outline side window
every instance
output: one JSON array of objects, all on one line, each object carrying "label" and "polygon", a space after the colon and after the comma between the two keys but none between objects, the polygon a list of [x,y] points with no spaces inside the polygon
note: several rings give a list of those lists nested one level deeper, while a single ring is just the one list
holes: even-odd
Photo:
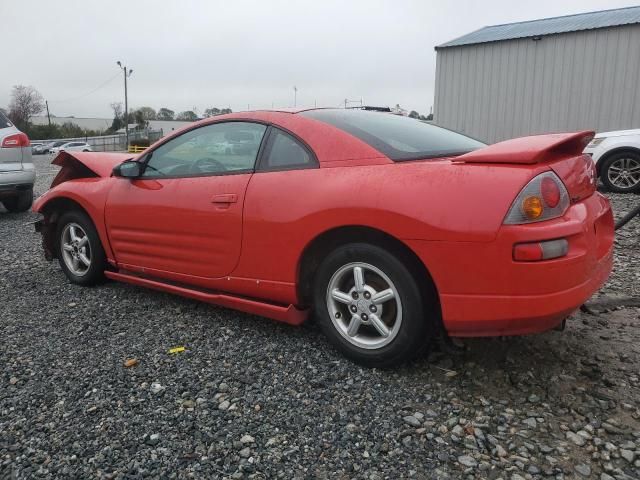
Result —
[{"label": "side window", "polygon": [[150,152],[143,177],[182,176],[194,176],[221,173],[247,171],[253,169],[261,142],[266,129],[264,125],[247,122],[225,122],[208,125],[191,130],[171,140]]},{"label": "side window", "polygon": [[298,141],[290,135],[274,127],[269,135],[268,141],[260,167],[261,170],[299,169],[308,168],[313,168],[317,166],[315,159],[307,149]]}]

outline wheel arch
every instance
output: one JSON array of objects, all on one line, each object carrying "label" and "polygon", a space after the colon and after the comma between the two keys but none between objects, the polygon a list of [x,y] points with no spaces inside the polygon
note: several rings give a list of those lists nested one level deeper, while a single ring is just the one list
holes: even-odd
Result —
[{"label": "wheel arch", "polygon": [[83,212],[90,219],[94,221],[89,212],[78,202],[68,197],[60,196],[51,199],[44,204],[38,207],[38,211],[43,215],[44,219],[40,231],[42,235],[42,240],[46,258],[50,260],[57,257],[56,249],[55,247],[57,222],[60,216],[65,212],[75,210]]},{"label": "wheel arch", "polygon": [[612,149],[608,151],[601,156],[596,164],[596,171],[599,178],[601,174],[602,165],[612,156],[620,153],[629,152],[640,156],[640,148],[635,147],[631,146],[621,146]]},{"label": "wheel arch", "polygon": [[442,317],[438,291],[434,280],[426,265],[411,248],[399,239],[381,230],[371,227],[359,225],[348,225],[330,229],[318,235],[308,243],[302,253],[298,266],[296,287],[299,301],[304,305],[308,305],[312,303],[314,275],[323,258],[334,249],[349,243],[367,243],[383,248],[393,254],[406,265],[418,283],[426,307],[435,314],[438,329],[442,329]]}]

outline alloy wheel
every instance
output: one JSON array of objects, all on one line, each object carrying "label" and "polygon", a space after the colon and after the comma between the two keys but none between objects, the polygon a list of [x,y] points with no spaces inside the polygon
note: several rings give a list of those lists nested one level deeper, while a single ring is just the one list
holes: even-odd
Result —
[{"label": "alloy wheel", "polygon": [[612,185],[625,190],[631,189],[640,183],[640,161],[634,158],[625,157],[615,160],[609,167],[607,173],[608,179]]},{"label": "alloy wheel", "polygon": [[345,264],[335,272],[328,283],[326,298],[327,308],[335,328],[347,341],[358,347],[368,349],[379,349],[392,342],[397,335],[402,322],[402,306],[398,291],[388,276],[377,267],[363,262]]},{"label": "alloy wheel", "polygon": [[88,236],[82,227],[76,223],[69,223],[64,227],[61,237],[61,250],[63,259],[68,269],[76,276],[83,276],[87,273],[91,266],[91,248]]}]

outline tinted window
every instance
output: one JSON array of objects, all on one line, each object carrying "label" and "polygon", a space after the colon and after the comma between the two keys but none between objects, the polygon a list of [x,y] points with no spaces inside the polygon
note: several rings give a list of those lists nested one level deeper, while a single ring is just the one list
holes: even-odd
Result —
[{"label": "tinted window", "polygon": [[227,122],[213,124],[191,130],[171,140],[152,151],[143,176],[149,177],[170,176],[188,176],[250,170],[254,168],[256,158],[266,127],[260,124],[244,122]]},{"label": "tinted window", "polygon": [[458,155],[472,151],[485,146],[485,144],[460,134],[440,127],[407,117],[387,113],[342,109],[327,109],[302,112],[301,115],[325,122],[349,133],[368,144],[393,160],[397,161]]},{"label": "tinted window", "polygon": [[269,136],[268,142],[260,168],[263,170],[271,170],[297,168],[308,168],[316,166],[315,160],[303,145],[290,135],[283,132],[277,129],[273,128]]},{"label": "tinted window", "polygon": [[0,128],[5,128],[10,127],[13,125],[5,115],[1,112],[0,113]]}]

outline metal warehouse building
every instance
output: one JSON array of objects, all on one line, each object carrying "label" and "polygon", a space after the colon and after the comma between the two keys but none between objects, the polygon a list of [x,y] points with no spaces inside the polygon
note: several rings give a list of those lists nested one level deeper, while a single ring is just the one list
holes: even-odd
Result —
[{"label": "metal warehouse building", "polygon": [[640,6],[486,27],[436,47],[437,56],[434,113],[435,123],[488,142],[493,142],[529,134],[587,129],[601,131],[640,128]]}]

